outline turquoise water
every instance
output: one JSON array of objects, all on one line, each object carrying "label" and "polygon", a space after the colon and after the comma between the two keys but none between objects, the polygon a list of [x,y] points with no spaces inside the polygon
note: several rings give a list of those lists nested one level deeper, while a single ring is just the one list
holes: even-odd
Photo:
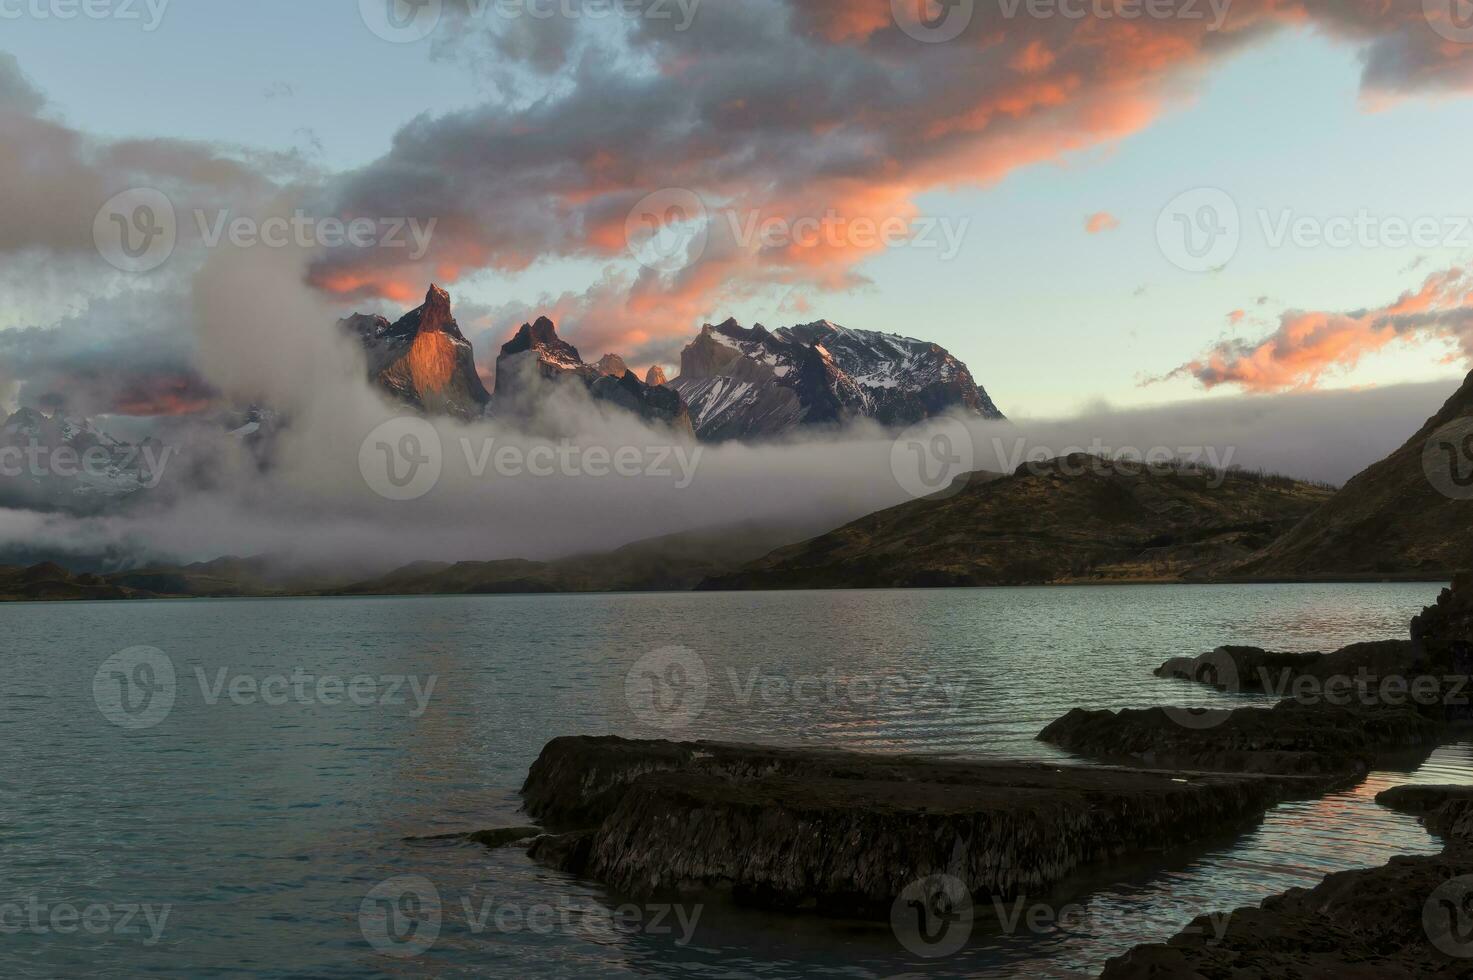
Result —
[{"label": "turquoise water", "polygon": [[[622,909],[619,897],[532,864],[521,851],[402,839],[519,822],[517,790],[542,744],[559,734],[704,737],[1047,760],[1069,759],[1032,737],[1068,708],[1243,702],[1150,674],[1163,659],[1235,641],[1303,651],[1405,635],[1406,621],[1438,591],[1423,584],[1360,585],[1124,587],[949,591],[293,600],[0,606],[7,673],[0,701],[0,973],[8,977],[217,976],[802,977],[1087,975],[1131,945],[1172,935],[1197,914],[1235,908],[1334,871],[1439,848],[1413,821],[1376,807],[1370,797],[1394,782],[1467,780],[1473,753],[1457,744],[1335,797],[1277,807],[1256,829],[1099,886],[1059,923],[1005,925],[1017,910],[981,909],[966,949],[932,961],[906,950],[886,928],[763,915],[711,903],[677,909]],[[703,702],[666,715],[647,712],[630,667],[671,661],[706,671]],[[405,876],[432,887],[440,908],[407,900],[375,901]],[[374,944],[390,921],[408,925],[413,941]]]}]

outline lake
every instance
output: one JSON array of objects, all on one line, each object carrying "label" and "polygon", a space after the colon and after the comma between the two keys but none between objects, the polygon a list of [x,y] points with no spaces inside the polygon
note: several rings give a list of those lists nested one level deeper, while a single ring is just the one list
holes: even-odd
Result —
[{"label": "lake", "polygon": [[[1277,806],[1257,828],[1103,881],[1070,909],[979,909],[967,949],[933,961],[906,950],[886,928],[740,911],[715,901],[679,907],[632,906],[598,888],[533,864],[521,850],[403,839],[522,823],[517,790],[544,742],[560,734],[696,737],[1059,761],[1071,758],[1033,737],[1072,706],[1236,705],[1253,701],[1151,676],[1162,660],[1231,642],[1325,652],[1358,640],[1405,637],[1407,621],[1439,591],[1427,584],[1091,587],[1047,589],[200,601],[0,605],[7,670],[0,724],[0,972],[9,977],[214,976],[812,977],[1092,975],[1109,955],[1172,935],[1199,913],[1230,910],[1341,869],[1378,865],[1394,854],[1441,850],[1413,820],[1374,805],[1374,793],[1398,782],[1468,780],[1473,747],[1456,743],[1342,794]],[[641,696],[671,672],[698,683],[679,704]],[[411,922],[414,942],[384,941],[388,924]]]}]

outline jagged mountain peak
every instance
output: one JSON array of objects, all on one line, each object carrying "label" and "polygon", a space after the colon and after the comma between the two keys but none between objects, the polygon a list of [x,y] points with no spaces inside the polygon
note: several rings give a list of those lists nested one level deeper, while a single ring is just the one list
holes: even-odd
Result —
[{"label": "jagged mountain peak", "polygon": [[524,324],[511,341],[503,345],[496,367],[496,413],[510,417],[535,415],[536,406],[552,385],[574,382],[581,383],[595,401],[611,403],[636,414],[647,421],[668,425],[677,432],[690,437],[694,434],[687,408],[678,394],[663,387],[645,385],[617,354],[606,354],[595,366],[584,363],[576,347],[560,339],[551,320],[541,317],[533,324]]},{"label": "jagged mountain peak", "polygon": [[888,425],[907,425],[944,412],[961,411],[988,418],[1003,417],[961,362],[937,344],[892,334],[846,328],[824,319],[771,331],[759,324],[749,329],[730,319],[719,325],[709,326],[682,353],[682,374],[672,384],[689,402],[700,437],[715,440],[771,435],[797,424],[842,424],[851,418],[869,417]]},{"label": "jagged mountain peak", "polygon": [[389,393],[409,404],[426,411],[440,412],[468,419],[481,416],[490,398],[476,369],[472,346],[462,333],[454,317],[449,292],[432,283],[427,292],[424,303],[391,325],[383,317],[355,314],[339,322],[340,327],[358,336],[364,347],[369,363],[369,374]]},{"label": "jagged mountain peak", "polygon": [[563,369],[575,367],[583,363],[577,348],[559,337],[554,322],[545,315],[530,323],[524,323],[510,341],[502,346],[500,356],[504,358],[531,351],[537,351],[541,359]]},{"label": "jagged mountain peak", "polygon": [[421,316],[420,327],[425,330],[440,329],[449,325],[459,327],[455,323],[451,310],[451,301],[449,293],[437,285],[431,284],[427,292],[424,303],[419,309]]},{"label": "jagged mountain peak", "polygon": [[629,370],[623,358],[616,354],[610,353],[604,355],[595,366],[596,370],[601,374],[621,379]]},{"label": "jagged mountain peak", "polygon": [[661,365],[656,364],[650,367],[646,375],[645,381],[646,385],[653,387],[663,386],[668,383],[668,379]]}]

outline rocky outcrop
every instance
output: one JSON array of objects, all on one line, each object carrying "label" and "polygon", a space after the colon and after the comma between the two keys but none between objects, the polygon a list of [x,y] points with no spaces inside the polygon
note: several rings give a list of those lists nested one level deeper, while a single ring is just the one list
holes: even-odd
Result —
[{"label": "rocky outcrop", "polygon": [[523,325],[513,339],[503,346],[496,366],[496,399],[494,411],[500,418],[534,418],[540,406],[558,384],[578,384],[597,401],[614,405],[650,423],[670,428],[678,435],[694,437],[694,431],[686,404],[674,390],[641,382],[617,355],[606,355],[596,366],[584,363],[577,348],[558,337],[554,323],[545,317]]},{"label": "rocky outcrop", "polygon": [[370,379],[396,399],[427,413],[448,415],[467,420],[480,417],[491,399],[477,371],[472,345],[461,332],[452,313],[449,293],[432,284],[422,305],[391,325],[384,317],[355,314],[339,322],[339,326],[360,340],[367,355]]},{"label": "rocky outcrop", "polygon": [[616,378],[620,378],[630,370],[619,355],[610,353],[605,355],[594,365],[595,369],[599,374]]},{"label": "rocky outcrop", "polygon": [[[1333,873],[1312,889],[1294,889],[1228,915],[1201,916],[1166,943],[1142,945],[1108,962],[1101,976],[1107,980],[1140,980],[1170,977],[1270,977],[1358,980],[1362,978],[1467,978],[1473,958],[1473,878],[1473,798],[1473,787],[1400,786],[1380,793],[1376,800],[1383,805],[1422,817],[1429,831],[1442,837],[1447,847],[1439,856],[1396,857],[1380,868]],[[1227,926],[1219,935],[1213,921]]]},{"label": "rocky outcrop", "polygon": [[[1318,695],[1332,683],[1348,684],[1357,690],[1393,678],[1412,678],[1446,675],[1448,664],[1435,665],[1431,659],[1418,654],[1412,642],[1403,640],[1358,642],[1329,654],[1273,652],[1246,646],[1224,646],[1202,656],[1172,658],[1155,670],[1155,676],[1195,681],[1228,693],[1266,693],[1286,697],[1295,696],[1296,689]],[[1304,678],[1315,683],[1305,685]]]},{"label": "rocky outcrop", "polygon": [[1011,897],[1054,887],[1076,870],[1099,861],[1198,838],[1254,818],[1275,800],[1322,790],[1323,780],[958,761],[717,743],[638,742],[615,738],[559,738],[546,745],[523,788],[527,811],[551,826],[585,828],[535,844],[530,854],[639,898],[667,892],[717,890],[759,906],[865,916],[887,914],[906,886],[935,873],[953,874],[979,896]]},{"label": "rocky outcrop", "polygon": [[1358,776],[1367,771],[1376,758],[1392,753],[1430,748],[1445,734],[1445,726],[1410,706],[1281,702],[1272,707],[1199,712],[1178,708],[1125,709],[1120,711],[1075,709],[1046,727],[1037,738],[1087,758],[1152,767],[1184,768],[1226,772],[1254,772]]},{"label": "rocky outcrop", "polygon": [[1376,796],[1377,802],[1390,808],[1422,818],[1428,830],[1452,844],[1473,845],[1473,786],[1404,785],[1384,790]]},{"label": "rocky outcrop", "polygon": [[1279,653],[1248,646],[1222,646],[1209,653],[1194,657],[1173,657],[1153,672],[1158,677],[1194,681],[1224,692],[1265,692],[1273,689],[1286,675],[1290,681],[1322,656],[1318,653]]},{"label": "rocky outcrop", "polygon": [[668,379],[662,367],[658,364],[650,367],[646,374],[645,381],[646,385],[653,387],[663,386],[668,383]]},{"label": "rocky outcrop", "polygon": [[1443,591],[1435,603],[1413,619],[1410,627],[1411,641],[1419,656],[1432,661],[1467,663],[1473,639],[1473,573],[1463,572],[1455,577],[1452,587]]},{"label": "rocky outcrop", "polygon": [[1152,766],[1189,767],[1222,771],[1354,773],[1364,771],[1379,757],[1395,752],[1430,748],[1456,727],[1473,722],[1468,640],[1473,637],[1473,577],[1462,576],[1412,623],[1413,640],[1357,643],[1327,655],[1274,653],[1251,647],[1223,647],[1199,658],[1175,658],[1156,670],[1156,675],[1197,681],[1227,692],[1262,692],[1287,697],[1270,708],[1246,707],[1233,710],[1197,711],[1179,708],[1111,711],[1074,710],[1045,728],[1039,739],[1092,758]]},{"label": "rocky outcrop", "polygon": [[762,438],[800,426],[835,426],[863,417],[894,426],[908,425],[936,415],[951,413],[999,420],[1003,415],[973,380],[966,366],[935,344],[892,335],[842,328],[825,321],[771,331],[759,324],[749,330],[730,320],[718,325],[706,325],[696,339],[682,351],[680,376],[672,384],[690,404],[699,437],[709,441]]}]

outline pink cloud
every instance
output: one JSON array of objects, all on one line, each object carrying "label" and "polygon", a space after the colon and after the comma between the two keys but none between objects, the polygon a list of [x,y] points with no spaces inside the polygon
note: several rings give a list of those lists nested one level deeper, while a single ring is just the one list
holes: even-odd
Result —
[{"label": "pink cloud", "polygon": [[[1366,96],[1401,97],[1412,91],[1473,89],[1473,46],[1444,44],[1423,17],[1421,0],[1235,0],[1221,26],[1205,19],[1008,18],[996,4],[976,4],[968,30],[948,44],[921,44],[897,27],[888,0],[753,0],[739,4],[707,4],[688,32],[642,21],[631,42],[660,71],[632,74],[627,60],[586,57],[566,65],[569,85],[559,96],[519,107],[505,101],[415,120],[400,131],[389,154],[347,177],[336,191],[342,213],[415,216],[440,222],[429,254],[416,265],[389,250],[341,249],[323,257],[310,280],[331,293],[402,298],[481,269],[519,270],[545,259],[629,260],[624,225],[632,207],[647,195],[670,187],[696,191],[709,206],[710,242],[694,264],[673,274],[641,271],[599,303],[611,322],[636,324],[626,339],[631,347],[686,333],[697,319],[767,290],[801,287],[809,294],[851,289],[866,282],[860,267],[884,247],[852,235],[771,246],[738,239],[726,226],[728,215],[783,221],[908,222],[921,215],[920,195],[938,190],[989,186],[1026,167],[1125,139],[1192,97],[1205,73],[1218,60],[1281,29],[1309,26],[1361,51]],[[1091,235],[1117,228],[1115,216],[1100,211],[1085,222]]]},{"label": "pink cloud", "polygon": [[1449,360],[1473,363],[1473,266],[1451,268],[1428,277],[1419,289],[1408,291],[1394,302],[1380,308],[1342,313],[1323,311],[1289,311],[1282,315],[1278,329],[1258,341],[1221,341],[1199,357],[1180,366],[1158,381],[1181,376],[1193,378],[1208,389],[1228,384],[1250,392],[1272,392],[1317,387],[1328,374],[1349,372],[1367,356],[1396,343],[1444,342],[1456,347]]}]

